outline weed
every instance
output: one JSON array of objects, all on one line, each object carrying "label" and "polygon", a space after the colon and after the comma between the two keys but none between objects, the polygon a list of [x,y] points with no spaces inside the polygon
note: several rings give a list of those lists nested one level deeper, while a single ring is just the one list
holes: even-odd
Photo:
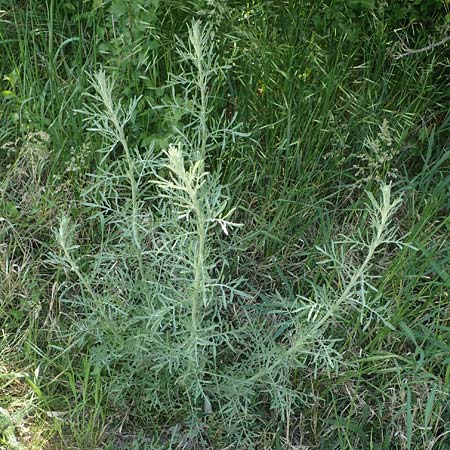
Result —
[{"label": "weed", "polygon": [[446,449],[448,445],[449,385],[448,199],[449,169],[446,60],[443,46],[396,60],[395,41],[416,49],[445,27],[445,4],[421,2],[407,12],[400,3],[289,1],[239,2],[155,0],[0,2],[1,104],[0,115],[0,445],[12,448],[142,449],[192,448],[279,449],[310,448]]}]

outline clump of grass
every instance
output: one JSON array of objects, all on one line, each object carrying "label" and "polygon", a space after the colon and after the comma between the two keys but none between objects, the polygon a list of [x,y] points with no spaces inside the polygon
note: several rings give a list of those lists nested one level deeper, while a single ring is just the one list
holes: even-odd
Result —
[{"label": "clump of grass", "polygon": [[3,331],[16,337],[16,343],[23,342],[34,327],[43,309],[39,303],[41,288],[40,281],[43,264],[40,258],[42,250],[40,240],[46,233],[48,224],[52,221],[53,214],[46,210],[46,185],[47,171],[50,155],[48,134],[44,132],[34,132],[26,135],[25,139],[5,144],[11,156],[10,163],[0,182],[0,273],[2,280],[0,287],[0,315]]},{"label": "clump of grass", "polygon": [[2,359],[0,363],[0,447],[15,450],[33,450],[44,447],[48,443],[51,433],[50,427],[45,423],[39,411],[38,401],[39,389],[37,385],[39,375],[39,369],[35,370],[34,374],[30,374],[29,369],[21,370],[18,367],[19,362],[10,357],[12,353],[5,344],[5,335],[0,342],[2,353]]},{"label": "clump of grass", "polygon": [[37,132],[30,132],[21,139],[3,144],[2,149],[6,154],[6,160],[11,161],[6,168],[6,174],[3,178],[0,193],[3,199],[9,197],[14,199],[14,193],[19,196],[23,196],[23,200],[33,194],[38,195],[43,189],[45,173],[44,167],[48,162],[50,157],[49,144],[50,138],[48,134],[42,131]]}]

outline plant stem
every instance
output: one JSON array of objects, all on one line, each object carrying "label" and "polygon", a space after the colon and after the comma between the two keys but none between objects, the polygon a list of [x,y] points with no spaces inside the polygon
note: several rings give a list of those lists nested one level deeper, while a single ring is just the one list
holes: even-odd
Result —
[{"label": "plant stem", "polygon": [[141,275],[143,275],[143,263],[142,259],[140,239],[140,235],[138,227],[138,189],[136,181],[134,174],[135,171],[133,159],[130,153],[126,137],[125,138],[123,127],[119,128],[119,135],[120,141],[124,149],[126,155],[127,163],[127,174],[129,179],[131,191],[132,201],[132,225],[133,239],[136,247]]},{"label": "plant stem", "polygon": [[[372,239],[366,256],[363,262],[353,274],[344,290],[330,308],[318,321],[314,323],[308,334],[314,336],[320,329],[326,325],[329,320],[348,298],[348,297],[358,281],[367,269],[377,249],[383,242],[383,233],[388,225],[389,217],[389,209],[383,208],[381,211],[381,218],[380,222],[376,224],[376,234]],[[284,361],[297,352],[299,348],[305,344],[305,336],[300,336],[288,350],[287,350],[270,366],[258,372],[247,380],[247,382],[252,382],[256,381],[266,374],[270,373]]]},{"label": "plant stem", "polygon": [[196,229],[198,242],[195,257],[195,261],[194,265],[195,275],[192,296],[192,308],[191,312],[192,328],[192,336],[194,343],[194,351],[196,363],[198,365],[198,347],[197,345],[198,329],[201,322],[201,318],[202,302],[205,303],[204,293],[205,289],[205,284],[204,267],[205,259],[206,223],[203,211],[202,211],[198,197],[198,191],[197,189],[192,192],[192,201],[197,221],[197,225]]},{"label": "plant stem", "polygon": [[109,98],[104,98],[104,103],[108,111],[110,118],[117,133],[117,137],[123,148],[125,153],[127,164],[127,174],[130,185],[132,201],[132,229],[133,239],[136,250],[141,277],[143,277],[144,272],[142,256],[141,250],[140,235],[138,227],[138,188],[135,177],[135,168],[133,159],[129,148],[127,139],[125,135],[124,126],[119,120],[111,102]]}]

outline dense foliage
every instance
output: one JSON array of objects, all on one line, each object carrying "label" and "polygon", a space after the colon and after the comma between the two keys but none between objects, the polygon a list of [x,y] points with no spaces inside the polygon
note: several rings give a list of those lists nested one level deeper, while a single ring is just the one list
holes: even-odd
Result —
[{"label": "dense foliage", "polygon": [[450,305],[449,289],[450,177],[448,54],[448,1],[352,1],[279,1],[162,0],[0,1],[0,448],[17,449],[387,449],[448,449],[450,445]]}]

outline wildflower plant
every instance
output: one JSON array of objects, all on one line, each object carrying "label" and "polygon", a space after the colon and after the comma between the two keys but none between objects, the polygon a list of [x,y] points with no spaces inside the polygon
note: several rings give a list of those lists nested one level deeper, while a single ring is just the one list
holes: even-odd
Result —
[{"label": "wildflower plant", "polygon": [[[78,337],[72,345],[81,350],[89,343],[91,364],[104,376],[106,393],[115,406],[128,407],[131,415],[147,419],[157,412],[159,422],[170,424],[190,422],[192,431],[200,432],[199,417],[213,411],[211,395],[218,363],[229,353],[236,334],[225,319],[235,298],[241,295],[238,281],[227,281],[223,272],[227,257],[219,240],[231,239],[237,224],[232,221],[233,209],[228,207],[226,189],[220,185],[218,174],[207,173],[205,159],[221,137],[221,145],[226,145],[227,137],[238,138],[238,130],[221,122],[210,123],[209,90],[214,87],[214,75],[220,80],[220,68],[213,66],[215,61],[207,33],[195,22],[189,32],[189,44],[181,47],[180,56],[192,69],[173,79],[171,87],[184,89],[188,106],[185,112],[192,120],[186,127],[174,131],[173,144],[158,154],[152,146],[144,151],[128,146],[127,128],[140,99],[132,99],[128,106],[114,100],[114,81],[101,71],[91,78],[92,91],[82,112],[91,131],[101,134],[106,142],[102,153],[106,168],[92,176],[92,182],[83,195],[90,231],[101,237],[100,244],[88,251],[80,243],[79,226],[65,216],[55,234],[62,252],[53,255],[53,262],[66,268],[66,289],[61,300],[76,318],[71,333]],[[123,155],[113,160],[111,153],[119,148]],[[174,104],[165,104],[163,108],[181,108],[174,98]]]},{"label": "wildflower plant", "polygon": [[[140,100],[135,97],[127,106],[114,99],[114,81],[101,71],[91,78],[92,91],[82,112],[90,129],[104,137],[103,168],[96,173],[83,195],[87,218],[85,230],[64,216],[56,233],[61,253],[53,255],[53,261],[66,269],[66,280],[61,301],[75,319],[68,334],[72,336],[70,347],[87,353],[96,374],[101,373],[106,396],[116,407],[125,408],[128,417],[169,427],[187,426],[189,439],[206,440],[207,424],[217,421],[224,424],[228,443],[231,438],[250,449],[257,432],[261,408],[270,408],[284,424],[300,409],[318,401],[305,384],[320,373],[330,376],[346,364],[334,326],[357,314],[362,328],[378,323],[389,326],[375,286],[379,270],[375,263],[388,245],[402,246],[392,222],[401,200],[391,196],[391,185],[381,185],[380,200],[368,192],[367,212],[370,221],[365,235],[345,236],[324,248],[317,248],[321,264],[336,273],[336,282],[322,285],[311,280],[311,291],[288,299],[277,293],[261,293],[251,296],[241,290],[241,282],[226,272],[238,225],[233,220],[233,209],[228,206],[227,189],[221,185],[219,173],[208,173],[208,155],[243,137],[233,119],[228,123],[223,116],[213,121],[210,116],[214,91],[226,68],[218,66],[209,32],[195,21],[189,31],[189,43],[179,42],[179,54],[186,71],[170,79],[173,101],[153,108],[182,110],[187,124],[173,129],[172,144],[159,153],[152,145],[144,150],[130,147],[127,127]],[[99,244],[90,248],[84,243],[90,234],[100,237]],[[180,88],[185,96],[181,103],[178,92]]]},{"label": "wildflower plant", "polygon": [[399,153],[399,149],[395,147],[395,142],[393,137],[393,133],[389,126],[388,121],[384,119],[375,138],[366,137],[363,147],[365,151],[355,156],[360,161],[353,166],[355,173],[357,187],[362,187],[374,182],[378,184],[385,182],[393,181],[398,177],[399,171],[395,164],[395,159]]},{"label": "wildflower plant", "polygon": [[0,139],[0,389],[0,447],[141,448],[145,449],[446,448],[448,436],[450,361],[448,273],[449,185],[448,117],[446,111],[445,55],[429,41],[428,17],[404,26],[405,58],[395,58],[396,20],[385,1],[370,14],[336,14],[323,2],[256,2],[126,0],[69,2],[4,2],[0,40],[5,59]]},{"label": "wildflower plant", "polygon": [[[319,401],[307,385],[319,376],[333,377],[348,365],[341,346],[343,339],[338,332],[339,326],[356,317],[362,330],[375,326],[392,328],[386,311],[390,305],[381,303],[376,286],[380,273],[378,262],[389,246],[404,247],[405,243],[397,237],[397,231],[393,219],[401,203],[401,198],[392,196],[392,185],[381,185],[379,200],[369,191],[366,210],[369,217],[369,225],[365,234],[346,236],[334,241],[326,248],[317,248],[320,255],[320,264],[336,274],[337,279],[335,283],[318,284],[311,279],[311,293],[307,295],[298,295],[294,298],[286,298],[278,293],[262,297],[263,301],[249,307],[252,312],[248,322],[246,342],[253,342],[244,363],[238,361],[232,371],[235,377],[226,390],[235,393],[228,398],[224,411],[241,411],[240,415],[229,416],[230,423],[243,417],[242,428],[248,420],[248,399],[260,396],[267,398],[270,407],[283,423],[289,422],[289,417],[297,417],[302,408],[311,407]],[[240,405],[237,399],[236,385],[240,392],[247,392],[247,401]],[[265,337],[261,337],[261,329],[267,330]],[[360,255],[358,259],[351,258],[355,254]]]}]

